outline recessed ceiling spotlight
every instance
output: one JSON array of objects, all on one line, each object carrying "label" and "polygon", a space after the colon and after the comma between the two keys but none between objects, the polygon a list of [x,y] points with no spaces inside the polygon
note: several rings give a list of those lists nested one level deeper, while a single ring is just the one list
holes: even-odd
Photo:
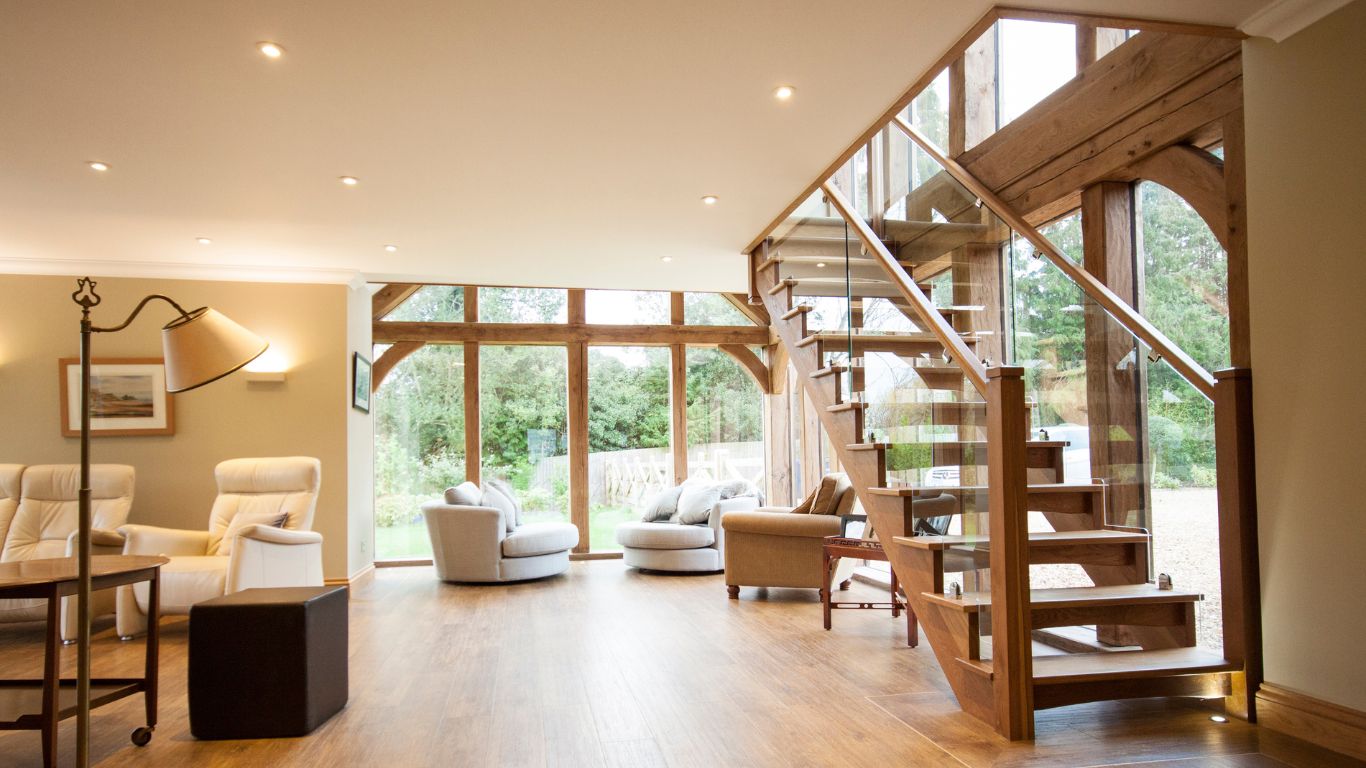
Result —
[{"label": "recessed ceiling spotlight", "polygon": [[354,187],[358,185],[359,181],[356,177],[348,176],[342,176],[338,179],[344,186]]},{"label": "recessed ceiling spotlight", "polygon": [[397,252],[398,248],[396,245],[388,244],[383,247],[386,252],[393,253]]},{"label": "recessed ceiling spotlight", "polygon": [[795,93],[795,89],[789,85],[780,85],[773,92],[774,98],[780,101],[787,101],[791,99]]},{"label": "recessed ceiling spotlight", "polygon": [[110,166],[104,162],[98,161],[88,161],[87,164],[89,168],[98,172],[103,172],[109,170]]},{"label": "recessed ceiling spotlight", "polygon": [[1210,721],[1217,723],[1227,723],[1229,719],[1225,716],[1221,715],[1214,715],[1210,717]]},{"label": "recessed ceiling spotlight", "polygon": [[670,256],[665,255],[667,256],[662,256],[660,260],[663,262],[667,263],[672,261],[674,259]]},{"label": "recessed ceiling spotlight", "polygon": [[824,268],[827,266],[825,262],[817,262],[815,266],[818,268]]},{"label": "recessed ceiling spotlight", "polygon": [[277,43],[270,41],[260,41],[255,45],[260,53],[270,59],[278,59],[282,57],[284,53],[284,48]]},{"label": "recessed ceiling spotlight", "polygon": [[212,244],[212,239],[205,237],[199,237],[195,239],[198,244],[206,246]]},{"label": "recessed ceiling spotlight", "polygon": [[704,205],[711,206],[715,205],[719,200],[718,196],[712,195],[706,195],[701,198],[701,201]]}]

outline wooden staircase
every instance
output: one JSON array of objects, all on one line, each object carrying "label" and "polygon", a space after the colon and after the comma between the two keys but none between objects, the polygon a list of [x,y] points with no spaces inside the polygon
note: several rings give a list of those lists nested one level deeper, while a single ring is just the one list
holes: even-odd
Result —
[{"label": "wooden staircase", "polygon": [[[976,519],[985,508],[982,498],[1005,493],[990,484],[947,487],[907,487],[888,484],[888,461],[897,443],[869,440],[865,419],[873,409],[904,409],[903,420],[925,419],[928,423],[986,430],[990,414],[986,402],[874,403],[863,401],[863,370],[830,356],[886,353],[906,358],[944,357],[945,349],[932,333],[873,334],[823,331],[809,327],[810,310],[798,297],[844,294],[843,263],[827,277],[779,278],[782,259],[774,257],[759,265],[753,278],[773,324],[866,511],[887,546],[888,556],[942,669],[963,708],[1013,737],[1032,734],[1032,714],[1026,731],[1017,728],[1002,702],[1005,679],[992,652],[992,601],[1003,574],[990,573],[994,540],[982,535],[914,536],[918,500],[950,494],[958,500],[952,515]],[[1099,700],[1151,696],[1227,696],[1237,664],[1195,648],[1195,606],[1204,596],[1189,591],[1161,590],[1148,582],[1148,532],[1107,525],[1105,484],[1061,482],[1063,441],[1026,441],[1019,455],[1023,470],[1048,472],[1053,482],[1027,484],[1017,513],[1039,512],[1055,530],[1027,532],[1023,570],[1024,637],[1050,628],[1095,625],[1102,636],[1120,638],[1142,649],[1034,657],[1027,680],[1033,710]],[[931,466],[987,467],[987,442],[965,438],[928,444]],[[1084,587],[1028,590],[1028,564],[1076,564],[1094,583]],[[964,391],[964,372],[954,360],[916,371],[930,389]],[[945,573],[956,574],[993,589],[953,595],[945,590]],[[900,301],[902,290],[884,276],[867,295],[895,294]],[[959,338],[973,351],[978,337],[966,333]]]}]

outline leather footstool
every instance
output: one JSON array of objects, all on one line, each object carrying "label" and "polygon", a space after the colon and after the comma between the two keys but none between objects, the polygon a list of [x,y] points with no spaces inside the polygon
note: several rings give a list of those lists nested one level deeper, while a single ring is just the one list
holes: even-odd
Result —
[{"label": "leather footstool", "polygon": [[190,611],[189,660],[188,683],[191,733],[198,739],[235,739],[305,736],[345,706],[348,699],[348,592],[345,586],[250,589],[195,604]]}]

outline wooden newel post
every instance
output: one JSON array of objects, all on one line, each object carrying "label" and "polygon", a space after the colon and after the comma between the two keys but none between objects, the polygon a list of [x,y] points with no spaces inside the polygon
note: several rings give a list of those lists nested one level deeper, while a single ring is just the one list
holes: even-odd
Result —
[{"label": "wooden newel post", "polygon": [[1262,680],[1259,555],[1258,550],[1251,371],[1245,367],[1216,371],[1214,402],[1223,634],[1224,655],[1228,660],[1242,662],[1243,674],[1235,675],[1232,695],[1226,701],[1227,712],[1255,722],[1255,694]]},{"label": "wooden newel post", "polygon": [[993,685],[998,732],[1013,741],[1034,738],[1031,626],[1027,518],[1026,410],[1022,367],[1000,366],[987,369],[987,402],[991,613]]}]

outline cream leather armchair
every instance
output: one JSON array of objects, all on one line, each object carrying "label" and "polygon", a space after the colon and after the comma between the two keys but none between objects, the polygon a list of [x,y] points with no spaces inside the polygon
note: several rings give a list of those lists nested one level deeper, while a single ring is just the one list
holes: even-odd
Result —
[{"label": "cream leather armchair", "polygon": [[[75,555],[79,511],[80,465],[0,465],[0,562],[69,557]],[[120,554],[124,543],[123,536],[113,530],[126,522],[133,501],[135,474],[134,467],[123,465],[93,465],[91,479],[92,503],[92,554]],[[0,621],[41,621],[47,617],[45,599],[0,599]],[[66,642],[73,642],[78,635],[75,598],[62,598],[60,637]],[[92,594],[91,617],[114,613],[116,594],[111,590],[102,590]]]},{"label": "cream leather armchair", "polygon": [[[211,510],[208,530],[197,531],[128,524],[119,530],[127,536],[124,554],[163,555],[171,559],[161,570],[160,609],[163,614],[186,614],[195,603],[252,587],[322,586],[322,536],[310,530],[320,484],[320,461],[307,457],[233,459],[220,463],[214,470],[219,492]],[[145,632],[149,594],[147,583],[118,588],[117,631],[124,639]]]}]

